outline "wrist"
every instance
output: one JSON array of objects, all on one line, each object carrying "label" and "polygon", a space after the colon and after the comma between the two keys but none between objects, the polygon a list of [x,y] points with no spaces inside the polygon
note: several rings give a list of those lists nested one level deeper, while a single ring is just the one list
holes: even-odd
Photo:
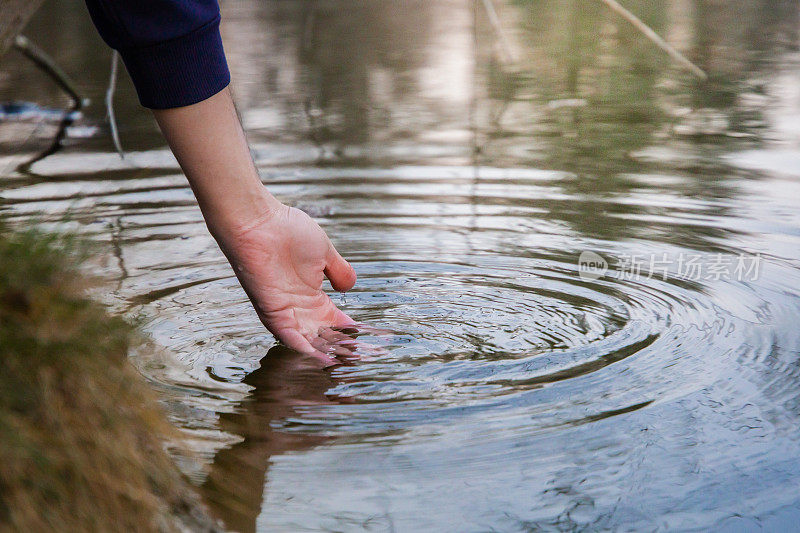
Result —
[{"label": "wrist", "polygon": [[260,183],[251,190],[223,196],[211,205],[204,205],[201,201],[201,207],[209,230],[217,241],[228,241],[244,234],[251,229],[267,222],[283,210],[288,208],[269,193]]}]

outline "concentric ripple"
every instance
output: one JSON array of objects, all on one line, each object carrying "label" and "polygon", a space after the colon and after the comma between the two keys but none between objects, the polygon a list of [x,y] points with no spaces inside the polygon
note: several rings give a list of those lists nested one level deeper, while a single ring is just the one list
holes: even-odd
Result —
[{"label": "concentric ripple", "polygon": [[[322,477],[348,495],[360,494],[366,475],[370,492],[402,503],[398,516],[422,516],[423,500],[436,501],[448,511],[418,526],[444,524],[449,512],[479,518],[446,496],[447,486],[477,483],[481,494],[497,494],[480,512],[510,522],[549,518],[549,509],[582,501],[576,491],[592,495],[591,518],[608,513],[627,487],[650,483],[650,490],[630,499],[655,507],[675,499],[670,487],[679,484],[693,491],[715,490],[722,507],[731,497],[703,469],[730,474],[740,461],[738,453],[721,453],[722,446],[752,454],[735,480],[755,480],[755,465],[788,473],[800,471],[793,438],[780,449],[750,441],[750,433],[777,440],[800,415],[796,390],[800,274],[792,257],[763,253],[760,276],[749,280],[691,278],[676,272],[627,275],[614,258],[633,256],[701,254],[703,262],[750,253],[739,206],[728,199],[686,202],[681,175],[585,204],[569,191],[574,175],[536,170],[447,167],[401,167],[393,169],[263,169],[264,178],[276,195],[316,216],[360,276],[356,289],[333,300],[363,325],[347,332],[356,338],[356,357],[324,372],[300,355],[274,347],[195,211],[189,192],[165,154],[131,154],[147,166],[157,159],[163,170],[148,174],[120,163],[109,180],[75,179],[64,185],[45,178],[58,158],[39,165],[41,179],[4,192],[12,219],[56,222],[62,219],[107,244],[108,256],[97,268],[110,280],[115,308],[144,319],[154,344],[134,354],[137,366],[162,390],[174,419],[193,437],[190,443],[205,461],[184,464],[214,506],[241,505],[250,478],[268,479],[264,499],[247,513],[271,513],[270,527],[290,527],[302,515],[341,524],[344,510],[359,518],[378,512],[375,501],[348,502],[324,496],[312,479]],[[591,279],[580,276],[577,257],[587,249],[609,259],[606,275]],[[660,480],[638,479],[636,464],[649,461],[671,473]],[[704,249],[664,236],[671,228],[706,236]],[[791,500],[776,477],[763,490],[779,502]],[[623,222],[629,238],[615,240],[598,229]],[[414,483],[414,498],[397,488]],[[756,497],[751,503],[766,509],[771,506]]]}]

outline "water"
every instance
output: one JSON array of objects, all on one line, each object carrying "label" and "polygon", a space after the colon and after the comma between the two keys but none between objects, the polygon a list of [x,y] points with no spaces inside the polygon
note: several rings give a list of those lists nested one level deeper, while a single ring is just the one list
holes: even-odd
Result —
[{"label": "water", "polygon": [[[17,224],[76,229],[98,241],[104,254],[90,267],[107,281],[100,297],[116,310],[141,319],[152,340],[132,355],[133,362],[161,393],[173,421],[188,434],[174,452],[214,513],[231,529],[243,531],[511,531],[592,529],[745,531],[794,529],[800,518],[799,478],[800,366],[800,102],[798,12],[795,2],[628,2],[624,3],[711,74],[708,84],[694,80],[597,2],[496,2],[509,50],[505,53],[479,2],[224,2],[224,35],[234,79],[234,90],[263,180],[278,197],[315,215],[360,275],[357,287],[336,302],[359,322],[359,360],[325,371],[303,356],[274,346],[204,227],[187,185],[148,116],[139,110],[127,81],[116,98],[126,161],[115,156],[100,109],[110,56],[92,32],[78,3],[53,1],[27,32],[61,62],[95,103],[67,137],[67,148],[20,173],[13,168],[45,143],[49,115],[1,124],[4,212]],[[9,55],[3,64],[0,100],[31,100],[47,107],[65,103],[23,60]],[[597,279],[580,275],[578,257],[589,250],[606,259],[609,270]]]}]

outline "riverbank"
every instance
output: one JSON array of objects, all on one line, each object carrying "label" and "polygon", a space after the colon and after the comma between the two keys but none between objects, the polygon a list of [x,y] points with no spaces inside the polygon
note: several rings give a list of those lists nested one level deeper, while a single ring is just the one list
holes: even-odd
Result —
[{"label": "riverbank", "polygon": [[0,228],[0,374],[0,530],[29,531],[210,531],[217,529],[202,511],[194,492],[164,449],[165,438],[176,435],[159,408],[149,386],[127,361],[128,348],[136,339],[135,329],[119,317],[110,316],[103,307],[84,295],[89,282],[77,272],[75,257],[80,248],[68,239],[32,233],[17,233]]}]

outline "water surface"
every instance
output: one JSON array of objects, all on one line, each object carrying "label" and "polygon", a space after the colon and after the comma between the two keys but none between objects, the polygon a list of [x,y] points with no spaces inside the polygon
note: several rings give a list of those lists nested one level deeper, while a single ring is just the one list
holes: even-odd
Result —
[{"label": "water surface", "polygon": [[[645,530],[787,530],[800,521],[800,388],[800,102],[798,8],[794,2],[633,1],[624,3],[710,74],[707,83],[691,77],[598,2],[496,1],[504,44],[480,2],[239,1],[223,2],[223,33],[234,79],[233,88],[263,181],[278,197],[315,215],[360,277],[353,292],[332,297],[348,314],[370,327],[357,332],[360,359],[322,371],[311,360],[277,346],[261,325],[208,233],[184,179],[148,115],[139,109],[126,79],[116,99],[126,160],[113,154],[101,105],[111,56],[93,33],[79,2],[50,2],[27,31],[73,75],[94,103],[69,133],[63,150],[19,172],[15,167],[42,147],[55,119],[48,114],[0,123],[3,211],[16,224],[75,229],[100,242],[104,255],[91,267],[109,282],[101,297],[118,311],[141,319],[153,342],[131,355],[135,364],[162,394],[172,419],[189,437],[174,452],[210,507],[229,529],[244,531],[509,531],[596,529]],[[12,54],[2,62],[0,101],[29,100],[56,111],[66,103],[34,69]],[[583,251],[598,253],[609,265],[602,277],[580,276],[578,258]]]}]

